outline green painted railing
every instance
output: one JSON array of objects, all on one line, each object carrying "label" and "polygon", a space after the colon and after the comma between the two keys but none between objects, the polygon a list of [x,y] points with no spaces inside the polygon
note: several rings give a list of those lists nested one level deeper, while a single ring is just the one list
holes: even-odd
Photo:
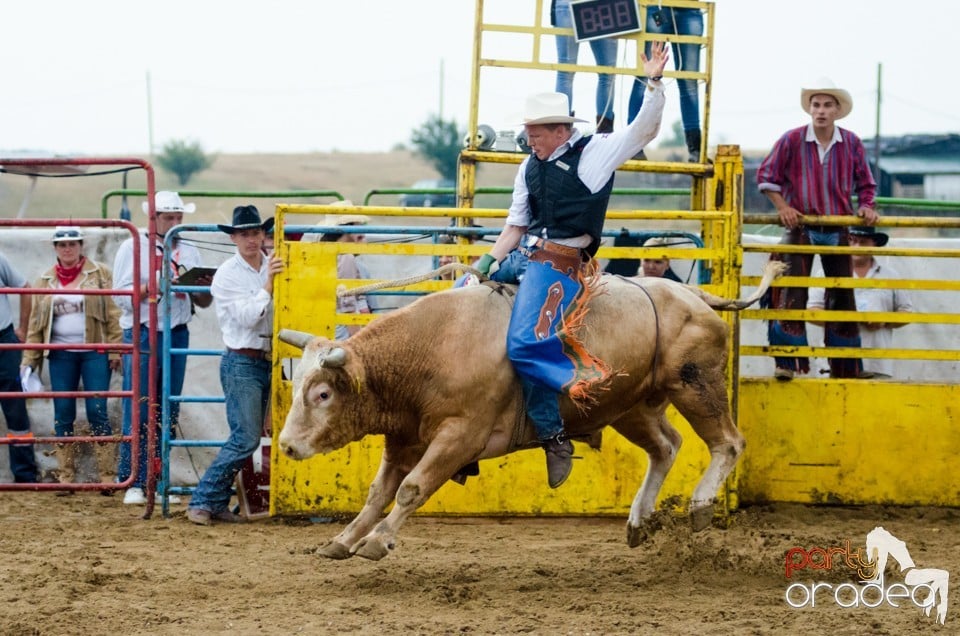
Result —
[{"label": "green painted railing", "polygon": [[[197,198],[297,198],[332,197],[343,202],[344,198],[339,192],[332,190],[305,190],[283,191],[217,191],[177,190],[182,197]],[[110,198],[118,196],[138,196],[143,197],[147,196],[147,190],[123,189],[109,190],[101,197],[101,214],[104,219],[108,218],[108,202]]]}]

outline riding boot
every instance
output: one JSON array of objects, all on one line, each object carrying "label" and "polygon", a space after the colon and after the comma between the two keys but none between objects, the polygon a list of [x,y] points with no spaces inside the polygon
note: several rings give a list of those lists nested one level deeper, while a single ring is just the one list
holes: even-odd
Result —
[{"label": "riding boot", "polygon": [[686,144],[689,155],[689,162],[698,163],[700,162],[701,139],[701,132],[698,128],[693,130],[686,130],[685,133]]},{"label": "riding boot", "polygon": [[[109,443],[99,443],[94,445],[94,451],[97,463],[100,481],[106,483],[115,483],[117,474],[117,458],[116,453],[117,445]],[[109,496],[113,494],[114,490],[102,490],[101,494],[105,496]]]},{"label": "riding boot", "polygon": [[613,118],[608,118],[602,115],[597,115],[596,120],[597,124],[595,132],[598,133],[612,133],[614,129],[614,123]]},{"label": "riding boot", "polygon": [[[59,465],[58,476],[59,483],[66,484],[75,483],[75,470],[77,454],[77,446],[74,444],[57,444],[55,450],[55,454]],[[75,493],[71,490],[65,490],[57,493],[58,496],[69,496]]]},{"label": "riding boot", "polygon": [[573,448],[572,442],[566,439],[561,439],[563,432],[563,424],[560,414],[558,396],[556,392],[533,383],[521,377],[521,383],[527,416],[533,424],[539,441],[545,449],[549,488],[557,488],[565,481],[571,472]]},{"label": "riding boot", "polygon": [[543,442],[546,458],[548,477],[548,484],[550,488],[555,489],[564,483],[572,471],[573,443],[568,439],[561,439],[559,435]]}]

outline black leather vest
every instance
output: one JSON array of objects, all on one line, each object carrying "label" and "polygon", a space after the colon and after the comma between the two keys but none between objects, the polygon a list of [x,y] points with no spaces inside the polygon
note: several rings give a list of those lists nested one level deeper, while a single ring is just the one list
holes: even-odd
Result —
[{"label": "black leather vest", "polygon": [[529,202],[532,218],[528,233],[543,237],[545,228],[547,239],[570,238],[589,234],[593,240],[586,249],[590,255],[595,254],[599,246],[607,207],[613,186],[613,175],[598,193],[592,193],[578,176],[578,166],[584,148],[591,137],[583,137],[556,161],[542,161],[532,154],[527,165],[525,178],[529,193]]}]

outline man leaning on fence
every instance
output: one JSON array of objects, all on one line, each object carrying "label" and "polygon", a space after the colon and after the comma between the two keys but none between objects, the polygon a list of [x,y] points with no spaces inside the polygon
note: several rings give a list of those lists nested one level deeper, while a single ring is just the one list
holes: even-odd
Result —
[{"label": "man leaning on fence", "polygon": [[[801,106],[811,117],[811,123],[788,131],[778,140],[759,168],[757,177],[759,188],[775,206],[785,231],[781,243],[791,245],[848,246],[848,227],[835,225],[804,225],[803,216],[859,216],[866,225],[875,225],[879,217],[873,205],[876,188],[861,140],[852,132],[835,125],[835,121],[849,115],[853,106],[850,94],[822,78],[813,87],[801,89]],[[783,346],[808,346],[803,320],[771,320],[768,327],[769,344]],[[827,322],[825,326],[825,345],[839,347],[861,347],[859,334],[856,322]],[[774,287],[771,296],[771,306],[777,309],[805,309],[808,295],[807,287]],[[795,357],[775,357],[775,378],[790,381],[796,374],[809,372],[809,359]],[[829,277],[851,277],[851,258],[845,254],[820,254],[825,275]],[[860,359],[830,358],[831,378],[858,378],[863,371]],[[813,254],[787,253],[773,256],[787,262],[790,276],[810,276]],[[827,289],[826,308],[853,312],[856,308],[853,289]],[[852,200],[854,193],[858,198],[858,208],[854,210]]]}]

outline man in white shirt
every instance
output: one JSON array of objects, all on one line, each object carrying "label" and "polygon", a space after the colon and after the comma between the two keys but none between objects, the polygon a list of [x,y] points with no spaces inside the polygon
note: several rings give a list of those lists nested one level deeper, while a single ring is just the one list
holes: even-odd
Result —
[{"label": "man in white shirt", "polygon": [[[139,309],[140,333],[140,438],[136,478],[125,494],[124,504],[146,504],[146,452],[149,381],[149,364],[152,357],[156,358],[159,367],[159,356],[149,356],[149,328],[148,282],[151,271],[160,272],[164,238],[168,230],[183,223],[183,215],[193,213],[196,206],[192,203],[185,205],[177,192],[160,191],[155,194],[156,224],[156,252],[153,257],[152,269],[147,232],[139,234],[140,258],[139,284],[141,301]],[[158,306],[158,351],[162,350],[164,312],[170,311],[170,348],[175,349],[189,348],[189,335],[187,324],[191,319],[194,305],[204,308],[211,304],[213,298],[207,293],[174,293],[169,308],[162,300]],[[133,290],[133,237],[121,243],[116,254],[113,268],[115,289]],[[169,275],[173,281],[182,273],[202,264],[199,252],[196,247],[177,238],[172,245]],[[132,296],[114,296],[114,302],[122,309],[119,321],[125,343],[133,343],[134,310]],[[185,375],[186,355],[172,355],[170,365],[170,395],[181,395]],[[118,475],[119,482],[127,481],[131,473],[131,452],[129,443],[120,444]],[[130,390],[132,386],[132,356],[124,355],[122,359],[123,371],[123,390]],[[123,399],[123,435],[132,435],[130,399]],[[179,416],[179,404],[173,403],[170,408],[172,433]],[[162,368],[157,369],[157,394],[159,397]],[[208,278],[196,281],[197,286],[209,285]],[[143,202],[143,212],[149,213],[148,202]],[[159,446],[159,431],[156,437]]]},{"label": "man in white shirt", "polygon": [[521,380],[527,413],[546,452],[548,484],[553,489],[564,483],[572,468],[573,445],[564,435],[558,400],[562,392],[574,400],[589,401],[592,392],[610,377],[611,369],[586,351],[582,356],[575,328],[590,290],[585,281],[597,269],[593,257],[598,248],[616,170],[658,135],[664,102],[661,78],[668,55],[663,43],[652,44],[650,60],[641,52],[649,95],[637,117],[628,126],[616,132],[586,137],[571,125],[578,120],[570,115],[568,98],[560,93],[536,94],[527,99],[523,123],[532,154],[521,163],[514,184],[513,198],[504,228],[490,252],[482,256],[475,268],[499,282],[519,284],[508,332],[507,354]]},{"label": "man in white shirt", "polygon": [[262,250],[267,234],[274,222],[273,217],[262,223],[257,207],[250,205],[234,208],[233,225],[217,225],[228,234],[237,248],[237,253],[221,265],[214,276],[211,289],[226,350],[221,361],[220,376],[226,402],[226,414],[230,432],[227,441],[200,480],[192,496],[186,517],[192,522],[201,525],[210,525],[213,521],[238,522],[242,519],[229,510],[233,482],[244,463],[258,448],[265,415],[269,406],[271,382],[270,346],[273,321],[273,285],[275,276],[284,270],[282,262],[277,256],[265,254]]},{"label": "man in white shirt", "polygon": [[[854,291],[857,312],[913,312],[913,305],[909,292],[904,289],[858,288]],[[861,346],[868,349],[888,349],[893,347],[893,330],[902,327],[906,323],[885,323],[859,322]],[[871,254],[861,253],[851,255],[853,274],[855,278],[898,279],[902,277],[895,269],[886,264],[881,265]],[[887,244],[889,236],[871,226],[854,226],[849,229],[849,244],[853,247],[881,247]],[[861,377],[889,378],[893,376],[894,364],[892,359],[863,358],[864,373]],[[811,288],[807,305],[807,309],[824,309],[824,288]]]}]

